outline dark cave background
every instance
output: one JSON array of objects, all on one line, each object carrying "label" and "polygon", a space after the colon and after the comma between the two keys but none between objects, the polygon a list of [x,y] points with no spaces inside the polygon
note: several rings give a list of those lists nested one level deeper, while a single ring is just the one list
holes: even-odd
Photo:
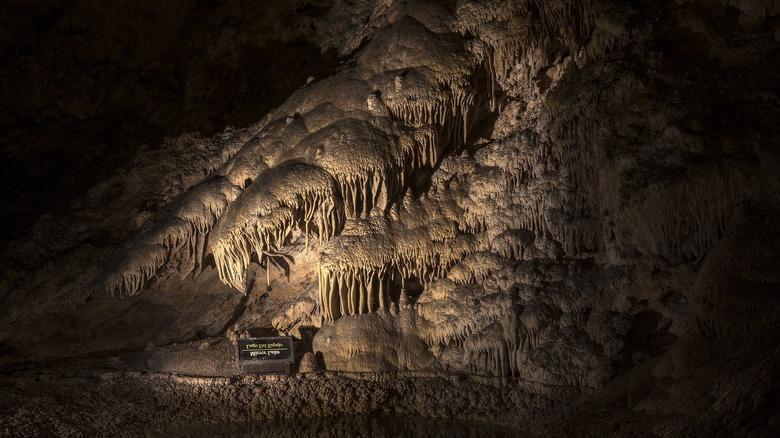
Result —
[{"label": "dark cave background", "polygon": [[193,131],[208,138],[229,126],[243,127],[262,118],[310,78],[323,75],[339,64],[334,50],[322,53],[314,38],[314,20],[327,10],[329,2],[264,1],[261,7],[247,2],[229,1],[182,0],[162,3],[150,0],[113,2],[64,0],[35,1],[9,0],[0,7],[0,92],[2,104],[0,111],[0,183],[4,189],[0,201],[0,248],[23,236],[43,213],[58,216],[66,212],[70,203],[133,159],[139,149],[157,149],[165,137]]}]

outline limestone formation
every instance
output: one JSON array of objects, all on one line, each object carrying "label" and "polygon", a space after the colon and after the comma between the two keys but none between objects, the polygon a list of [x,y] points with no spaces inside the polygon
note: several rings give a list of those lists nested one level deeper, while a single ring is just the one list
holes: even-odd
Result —
[{"label": "limestone formation", "polygon": [[300,361],[298,373],[309,373],[318,371],[319,369],[315,355],[311,352],[306,352],[302,357]]},{"label": "limestone formation", "polygon": [[[515,271],[524,264],[547,260],[545,270],[565,257],[570,268],[610,248],[610,264],[588,268],[596,278],[609,278],[608,270],[624,271],[632,249],[648,257],[668,257],[696,262],[709,253],[742,200],[774,191],[755,191],[741,161],[727,167],[706,163],[686,173],[684,178],[661,181],[623,180],[616,162],[636,159],[632,150],[602,143],[611,134],[604,122],[620,123],[628,116],[612,111],[594,98],[612,96],[609,105],[650,98],[638,79],[604,57],[611,50],[630,52],[628,41],[644,41],[648,36],[632,35],[623,20],[636,12],[624,7],[606,8],[600,3],[480,2],[462,1],[451,11],[439,4],[374,9],[371,15],[383,23],[374,30],[349,28],[368,39],[365,48],[355,52],[347,67],[329,78],[307,84],[251,131],[253,136],[201,185],[195,187],[166,209],[169,213],[129,243],[103,283],[114,294],[136,294],[172,265],[185,275],[203,268],[205,254],[211,254],[222,282],[248,294],[247,274],[254,261],[264,267],[269,286],[272,263],[287,276],[295,255],[285,249],[303,236],[305,249],[319,252],[316,268],[320,317],[328,324],[344,325],[340,318],[380,311],[386,321],[410,282],[420,295],[412,331],[433,350],[459,348],[463,357],[457,362],[464,371],[505,376],[523,374],[534,358],[528,355],[572,327],[585,345],[595,341],[584,329],[593,311],[610,311],[609,298],[596,303],[575,288],[550,302],[548,291],[556,282],[577,281],[578,275],[554,273],[551,279],[526,283]],[[392,332],[359,317],[342,336],[351,358],[358,333]],[[683,141],[679,129],[651,119],[652,129],[663,130],[659,141]],[[332,361],[331,368],[370,370],[374,361]],[[597,71],[621,72],[621,79],[614,83],[588,82]],[[470,133],[492,115],[496,118],[492,132]],[[590,352],[600,367],[615,359],[597,351]],[[653,75],[659,68],[652,59],[645,62],[646,74]],[[674,163],[659,160],[652,172],[658,174]],[[627,191],[624,184],[647,184]]]},{"label": "limestone formation", "polygon": [[[662,5],[604,0],[364,0],[300,1],[289,10],[313,15],[303,21],[321,49],[338,52],[340,65],[314,76],[254,124],[208,139],[170,141],[89,192],[73,217],[42,219],[30,239],[8,250],[42,266],[2,280],[4,347],[20,359],[36,359],[29,318],[55,314],[50,303],[70,312],[72,327],[90,326],[88,335],[54,327],[45,333],[84,338],[105,328],[115,340],[129,326],[149,345],[206,338],[273,331],[294,336],[316,332],[289,387],[347,371],[377,394],[388,406],[361,407],[361,413],[390,413],[405,402],[393,394],[408,394],[420,376],[447,381],[435,409],[421,402],[421,416],[458,415],[485,404],[485,415],[555,434],[684,436],[697,434],[760,435],[779,426],[771,404],[778,387],[773,356],[777,351],[780,273],[780,143],[776,60],[780,51],[780,5],[770,0],[671,1]],[[210,361],[192,373],[235,375],[218,357],[227,344],[209,341],[196,356],[177,346],[153,347],[143,357],[144,367],[186,375],[189,356]],[[242,382],[247,405],[259,406],[266,383]],[[354,406],[335,389],[306,406]],[[626,430],[616,416],[588,423],[602,404],[626,412]],[[497,386],[484,399],[458,398],[476,382]],[[511,406],[534,406],[529,411],[494,414],[511,397]],[[136,188],[141,180],[164,175],[164,182],[145,191]],[[111,235],[111,242],[98,246],[90,235]],[[197,160],[178,158],[184,143]],[[121,323],[107,323],[112,307]],[[89,308],[85,324],[74,314]],[[731,383],[733,373],[750,385]],[[134,348],[131,340],[114,348]]]}]

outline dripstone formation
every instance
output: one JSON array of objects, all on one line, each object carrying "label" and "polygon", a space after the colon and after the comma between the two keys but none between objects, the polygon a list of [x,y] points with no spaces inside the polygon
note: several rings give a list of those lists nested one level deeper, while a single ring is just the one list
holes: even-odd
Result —
[{"label": "dripstone formation", "polygon": [[[356,392],[433,378],[443,399],[418,408],[412,400],[387,398],[374,412],[446,417],[468,385],[490,385],[501,400],[465,402],[462,412],[534,433],[652,436],[767,435],[780,430],[777,376],[780,268],[780,178],[778,64],[780,57],[780,3],[773,1],[676,1],[661,5],[603,0],[299,1],[292,8],[316,8],[307,31],[322,50],[338,53],[340,66],[310,79],[256,123],[208,138],[186,133],[155,149],[143,150],[120,172],[95,186],[62,217],[42,217],[27,238],[11,242],[3,257],[9,267],[2,283],[2,344],[10,363],[121,351],[118,368],[201,376],[235,376],[230,350],[234,337],[272,330],[301,340],[307,383],[289,393],[298,416],[353,413],[351,409],[313,414],[299,408],[335,395],[302,395],[322,377],[341,372],[369,373],[362,383],[337,382]],[[198,383],[206,393],[245,392],[276,385],[260,378],[226,385]],[[278,417],[273,408],[253,409],[254,396],[228,420]],[[25,424],[25,415],[12,411],[4,425]],[[600,405],[619,413],[593,420]]]}]

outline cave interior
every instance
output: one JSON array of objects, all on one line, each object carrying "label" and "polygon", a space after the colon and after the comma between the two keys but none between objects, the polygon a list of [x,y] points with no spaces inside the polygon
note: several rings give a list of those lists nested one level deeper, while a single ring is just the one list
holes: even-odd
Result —
[{"label": "cave interior", "polygon": [[[0,226],[0,436],[623,436],[627,437],[780,436],[780,2],[773,0],[672,0],[664,2],[604,0],[269,0],[260,4],[238,0],[115,0],[7,0],[0,8],[2,187]],[[248,373],[235,363],[238,338],[290,336],[296,348],[290,373]]]}]

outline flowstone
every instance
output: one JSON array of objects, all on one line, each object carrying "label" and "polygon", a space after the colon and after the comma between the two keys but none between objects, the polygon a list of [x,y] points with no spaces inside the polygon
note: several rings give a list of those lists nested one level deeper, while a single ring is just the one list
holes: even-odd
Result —
[{"label": "flowstone", "polygon": [[[274,330],[289,336],[314,333],[298,380],[332,378],[318,370],[383,374],[354,377],[377,380],[376,391],[402,372],[435,375],[441,385],[482,382],[550,393],[584,394],[582,419],[608,423],[618,416],[592,415],[607,402],[648,422],[665,421],[657,435],[683,436],[697,430],[679,417],[721,434],[748,435],[768,424],[741,421],[770,411],[777,389],[772,353],[778,327],[780,171],[777,94],[780,9],[773,1],[678,1],[659,5],[603,0],[333,1],[307,5],[324,16],[313,24],[323,50],[335,49],[342,57],[340,67],[310,80],[256,124],[208,139],[186,135],[140,155],[127,171],[94,188],[74,218],[42,218],[33,238],[18,250],[40,269],[29,276],[11,270],[0,285],[4,300],[2,351],[28,360],[40,351],[84,351],[38,349],[37,340],[73,337],[100,346],[92,350],[135,348],[140,341],[121,337],[131,330],[150,344],[147,363],[163,372],[187,374],[190,356],[207,363],[191,372],[225,372],[229,368],[214,348],[187,355],[196,339]],[[95,234],[123,244],[100,246],[78,226],[84,216],[93,219]],[[488,396],[448,410],[424,413],[458,415],[471,406],[501,404]],[[334,389],[321,414],[342,394]],[[246,404],[269,400],[253,392]],[[720,418],[740,408],[733,421]],[[750,385],[730,380],[733,373]]]},{"label": "flowstone", "polygon": [[[642,60],[643,72],[625,66],[641,46],[653,46],[653,34],[647,28],[633,34],[625,20],[641,12],[625,6],[607,8],[598,0],[557,3],[518,0],[507,2],[458,1],[453,9],[439,3],[363,3],[374,27],[348,22],[344,37],[328,40],[347,54],[362,37],[364,44],[333,76],[306,84],[250,131],[251,138],[205,181],[182,196],[169,215],[130,242],[104,284],[107,291],[134,295],[178,260],[181,273],[196,272],[211,256],[222,281],[245,294],[252,291],[246,274],[257,264],[263,265],[270,288],[272,265],[288,277],[293,269],[316,273],[316,286],[306,282],[298,304],[316,299],[321,327],[314,343],[328,369],[358,371],[437,368],[458,372],[528,379],[546,384],[599,387],[620,369],[658,353],[685,330],[680,314],[661,298],[668,288],[645,278],[645,260],[653,260],[654,270],[667,270],[678,284],[689,283],[698,263],[717,245],[731,219],[745,200],[777,195],[777,177],[759,184],[738,155],[718,161],[718,146],[702,144],[676,125],[687,109],[670,109],[678,97],[654,94],[668,73],[655,57]],[[640,114],[612,109],[631,102],[666,113],[640,122],[659,136],[641,137],[631,127]],[[711,336],[731,332],[714,322],[716,310],[692,313],[694,330]],[[292,309],[277,312],[272,325],[288,333],[313,316]],[[702,163],[676,177],[666,178],[685,159]],[[294,265],[302,252],[315,251],[314,263]],[[703,275],[715,269],[713,260],[704,265]],[[644,149],[664,152],[650,160]],[[670,150],[671,142],[687,151]],[[639,145],[620,140],[635,137]]]}]

